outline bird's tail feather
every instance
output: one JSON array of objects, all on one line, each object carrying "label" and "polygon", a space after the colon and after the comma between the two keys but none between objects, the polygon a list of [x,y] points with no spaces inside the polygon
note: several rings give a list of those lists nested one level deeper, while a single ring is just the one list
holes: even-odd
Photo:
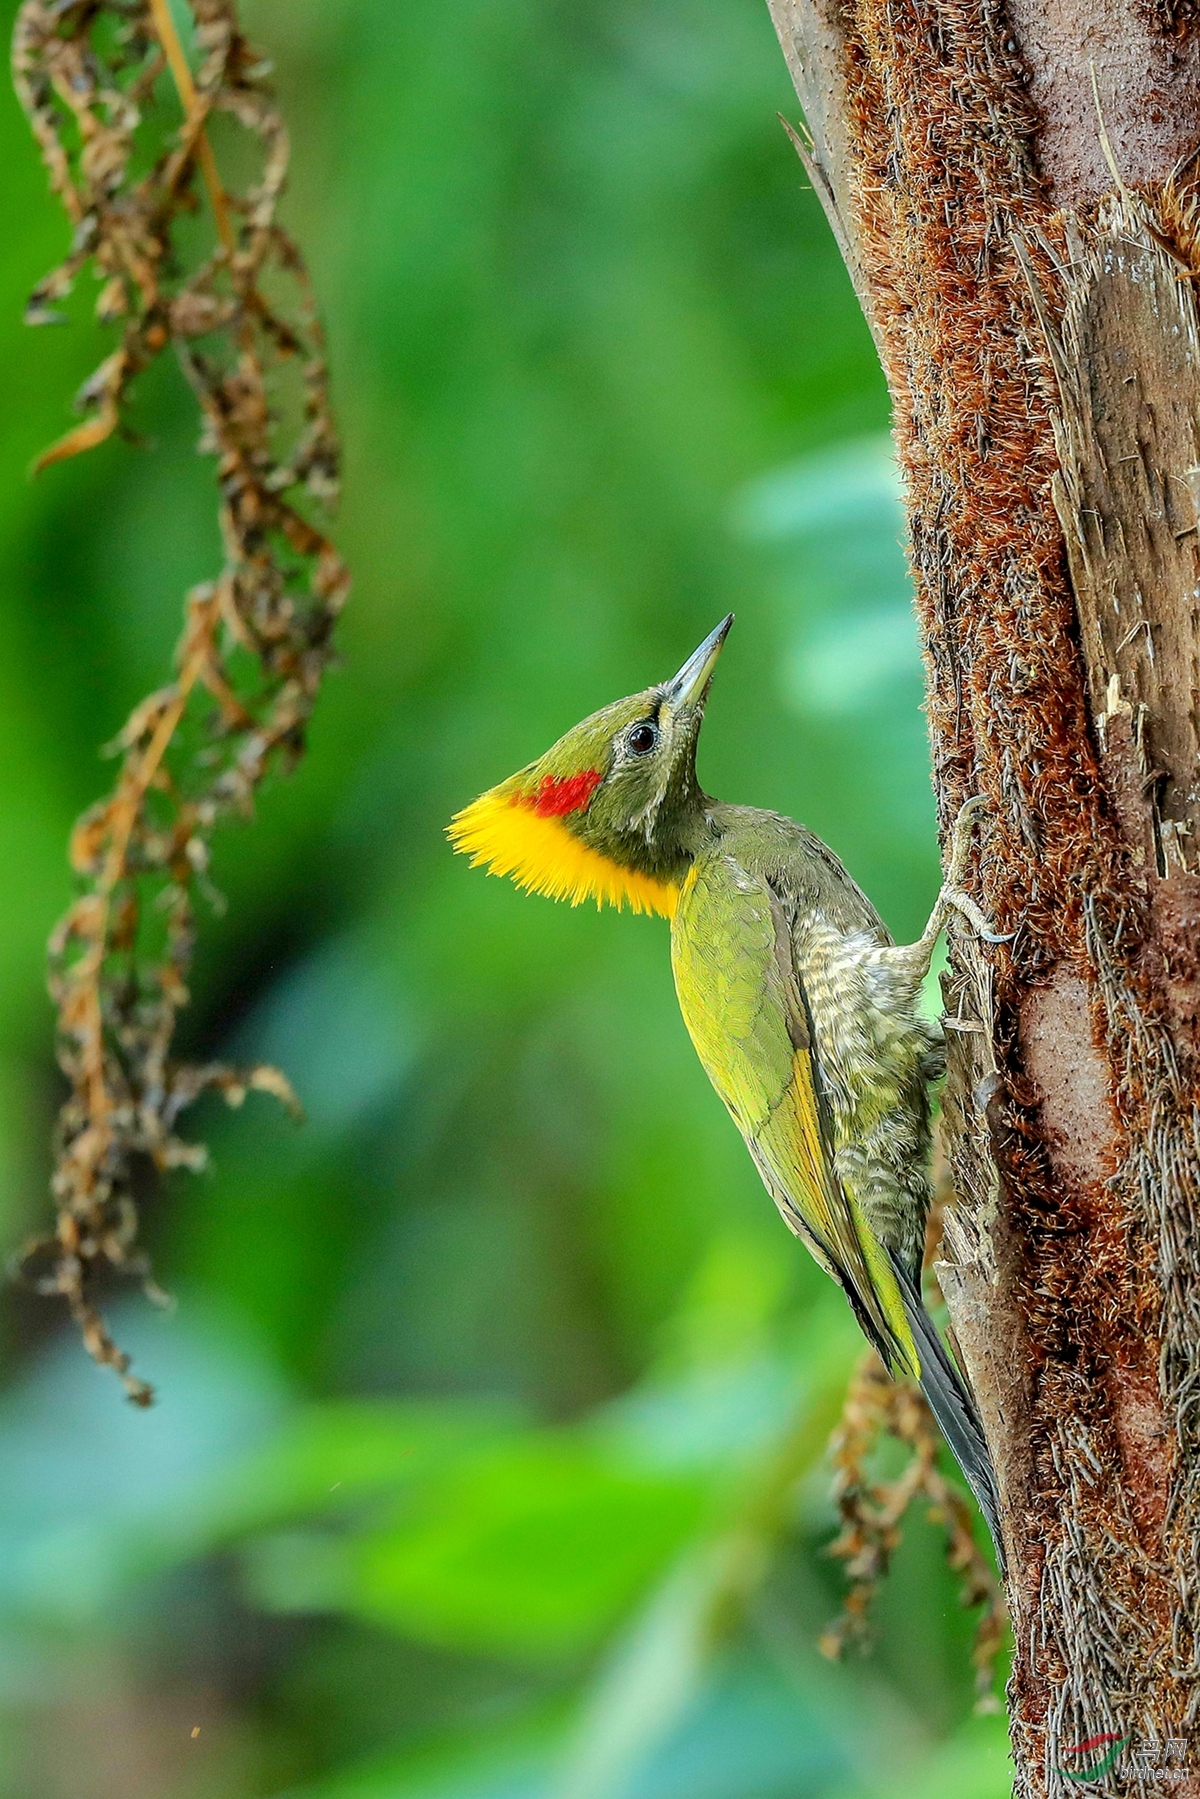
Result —
[{"label": "bird's tail feather", "polygon": [[999,1522],[998,1494],[994,1470],[975,1403],[938,1330],[923,1305],[919,1291],[912,1279],[896,1266],[896,1274],[921,1364],[921,1386],[936,1420],[981,1509],[990,1530],[1002,1574],[1005,1566],[1003,1543]]}]

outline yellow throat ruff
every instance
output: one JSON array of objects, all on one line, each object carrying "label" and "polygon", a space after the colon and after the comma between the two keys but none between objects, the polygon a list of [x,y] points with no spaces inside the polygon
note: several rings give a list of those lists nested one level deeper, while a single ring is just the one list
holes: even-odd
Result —
[{"label": "yellow throat ruff", "polygon": [[575,906],[588,899],[620,909],[627,903],[633,912],[673,916],[678,896],[677,887],[621,866],[582,842],[563,821],[564,807],[541,792],[524,793],[514,783],[502,783],[456,814],[446,832],[456,851],[470,856],[472,866],[486,865],[489,874],[510,876],[519,887]]}]

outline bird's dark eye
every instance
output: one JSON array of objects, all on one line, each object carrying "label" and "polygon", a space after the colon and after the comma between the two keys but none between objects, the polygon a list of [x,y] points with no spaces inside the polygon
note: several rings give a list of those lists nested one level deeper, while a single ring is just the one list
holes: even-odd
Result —
[{"label": "bird's dark eye", "polygon": [[654,749],[658,741],[658,730],[655,724],[648,721],[636,725],[630,732],[627,740],[629,749],[635,755],[645,755]]}]

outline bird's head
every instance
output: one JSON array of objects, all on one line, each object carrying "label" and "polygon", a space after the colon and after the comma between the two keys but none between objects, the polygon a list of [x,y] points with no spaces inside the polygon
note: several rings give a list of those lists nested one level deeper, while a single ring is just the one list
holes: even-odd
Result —
[{"label": "bird's head", "polygon": [[455,816],[448,833],[456,849],[528,889],[577,904],[586,899],[670,916],[688,867],[697,826],[703,822],[704,797],[695,773],[696,745],[711,675],[733,618],[730,614],[697,648],[672,680],[611,704],[579,723],[536,761],[487,792]]}]

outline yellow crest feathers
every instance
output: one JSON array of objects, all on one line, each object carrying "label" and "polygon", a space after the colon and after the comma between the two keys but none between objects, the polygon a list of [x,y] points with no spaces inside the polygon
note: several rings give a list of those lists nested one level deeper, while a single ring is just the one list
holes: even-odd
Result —
[{"label": "yellow crest feathers", "polygon": [[531,798],[506,784],[488,791],[456,815],[446,831],[456,851],[469,855],[473,866],[486,865],[490,874],[510,876],[518,886],[554,899],[566,899],[574,906],[588,899],[620,908],[627,904],[633,911],[673,916],[678,895],[677,887],[621,866],[581,841],[558,816],[541,813]]}]

